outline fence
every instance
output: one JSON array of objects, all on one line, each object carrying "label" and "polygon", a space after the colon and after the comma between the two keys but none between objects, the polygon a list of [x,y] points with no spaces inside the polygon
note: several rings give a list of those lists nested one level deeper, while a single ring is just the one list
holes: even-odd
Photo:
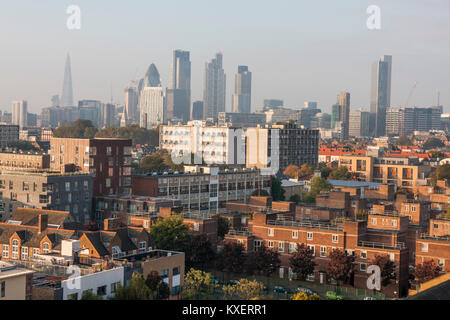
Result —
[{"label": "fence", "polygon": [[[326,299],[326,292],[331,291],[339,295],[348,300],[361,300],[367,297],[375,298],[377,300],[385,300],[385,295],[376,291],[365,289],[360,289],[349,286],[342,286],[330,284],[321,284],[314,282],[296,280],[292,279],[275,277],[275,276],[270,277],[254,275],[250,276],[246,275],[228,272],[223,272],[215,270],[210,270],[211,275],[222,283],[227,284],[231,280],[237,280],[244,278],[251,280],[256,280],[264,284],[267,289],[262,295],[269,299],[289,299],[296,292],[299,287],[308,289],[319,295],[322,299]],[[213,299],[223,299],[223,294],[220,287],[215,292]],[[274,286],[284,287],[288,292],[286,293],[278,292],[274,292]]]}]

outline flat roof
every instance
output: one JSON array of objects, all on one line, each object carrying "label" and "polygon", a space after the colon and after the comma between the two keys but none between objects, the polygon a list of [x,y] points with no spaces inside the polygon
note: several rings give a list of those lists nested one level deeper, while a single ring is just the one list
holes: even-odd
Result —
[{"label": "flat roof", "polygon": [[328,180],[328,182],[332,184],[335,187],[354,187],[352,188],[359,187],[378,187],[383,184],[382,183],[370,182],[361,181],[341,180]]}]

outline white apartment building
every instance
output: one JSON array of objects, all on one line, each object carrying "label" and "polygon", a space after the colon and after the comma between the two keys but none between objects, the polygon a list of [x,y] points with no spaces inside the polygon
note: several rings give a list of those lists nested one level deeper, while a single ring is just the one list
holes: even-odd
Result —
[{"label": "white apartment building", "polygon": [[[245,164],[245,134],[242,128],[237,128],[222,126],[207,126],[205,121],[191,121],[186,125],[164,125],[160,127],[160,148],[168,150],[173,156],[172,160],[177,163],[191,164],[201,164],[201,159],[208,164]],[[193,163],[191,163],[191,154],[197,155]]]}]

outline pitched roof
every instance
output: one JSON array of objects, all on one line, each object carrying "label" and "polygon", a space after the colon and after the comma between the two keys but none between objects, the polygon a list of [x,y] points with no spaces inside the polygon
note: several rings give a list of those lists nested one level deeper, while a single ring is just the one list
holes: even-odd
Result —
[{"label": "pitched roof", "polygon": [[107,249],[103,243],[101,236],[101,232],[93,232],[91,233],[84,233],[85,235],[94,247],[95,249],[101,257],[102,256],[109,255],[109,253]]},{"label": "pitched roof", "polygon": [[450,280],[426,290],[418,293],[412,296],[408,297],[409,300],[450,300]]},{"label": "pitched roof", "polygon": [[59,225],[62,227],[64,223],[68,218],[70,212],[66,211],[59,211],[39,209],[25,208],[17,208],[15,212],[9,220],[21,221],[22,225],[33,226],[38,226],[38,218],[40,214],[46,214],[48,217],[48,224]]}]

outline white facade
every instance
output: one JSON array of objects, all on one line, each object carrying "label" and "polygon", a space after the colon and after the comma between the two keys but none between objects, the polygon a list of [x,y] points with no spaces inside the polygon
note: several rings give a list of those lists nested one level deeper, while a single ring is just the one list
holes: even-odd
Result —
[{"label": "white facade", "polygon": [[20,129],[27,126],[27,101],[21,100],[17,101],[13,101],[12,104],[12,124],[19,125]]},{"label": "white facade", "polygon": [[146,87],[142,90],[139,101],[140,113],[140,126],[144,128],[149,128],[156,125],[166,122],[166,97],[164,89],[161,87]]},{"label": "white facade", "polygon": [[[75,276],[61,282],[61,286],[63,289],[63,300],[69,300],[73,294],[77,294],[77,299],[80,300],[84,291],[92,290],[92,294],[98,294],[99,289],[105,293],[102,297],[106,298],[114,295],[114,288],[120,283],[123,287],[124,275],[124,267],[116,268],[82,276]],[[77,266],[74,266],[72,271],[74,276],[77,274]]]},{"label": "white facade", "polygon": [[[245,138],[244,131],[240,128],[235,128],[212,126],[206,126],[204,122],[200,121],[191,121],[186,125],[167,125],[161,126],[160,133],[160,148],[168,150],[184,164],[201,164],[201,158],[208,164],[245,164]],[[191,154],[197,155],[198,159],[194,159],[194,163],[191,163]],[[181,163],[172,158],[175,163]]]}]

